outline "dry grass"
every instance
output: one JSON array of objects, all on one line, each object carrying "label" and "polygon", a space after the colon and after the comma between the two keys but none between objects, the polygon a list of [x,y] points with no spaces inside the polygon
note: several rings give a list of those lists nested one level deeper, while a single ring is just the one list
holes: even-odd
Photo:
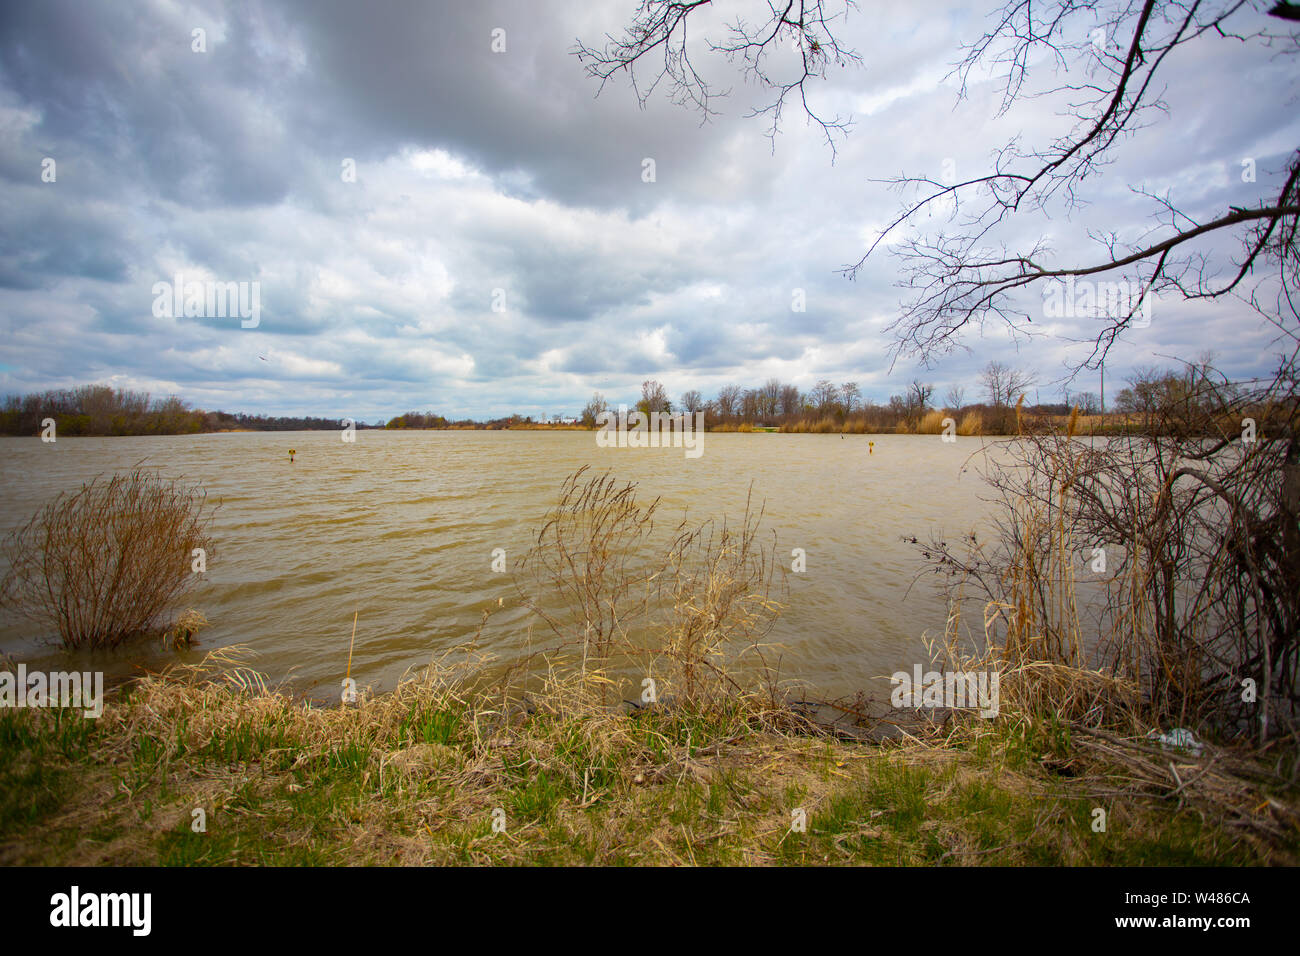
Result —
[{"label": "dry grass", "polygon": [[944,420],[950,416],[943,410],[932,410],[925,413],[917,423],[916,428],[916,434],[938,435],[942,433],[944,428]]},{"label": "dry grass", "polygon": [[957,427],[957,434],[964,436],[971,436],[988,434],[983,416],[978,411],[971,411],[963,415]]},{"label": "dry grass", "polygon": [[780,431],[792,433],[827,434],[838,433],[847,429],[847,422],[843,427],[830,416],[824,416],[818,419],[803,419],[782,425]]},{"label": "dry grass", "polygon": [[[0,862],[87,864],[632,864],[923,864],[1082,865],[1294,862],[1295,804],[1242,774],[1222,775],[1233,756],[1215,753],[1206,764],[1175,757],[1183,786],[1175,790],[1158,779],[1158,762],[1134,763],[1135,744],[1104,738],[1051,736],[1020,723],[954,722],[882,746],[834,739],[760,708],[649,708],[626,715],[603,707],[598,686],[571,674],[521,698],[482,678],[483,659],[470,648],[448,653],[386,695],[364,695],[357,707],[313,708],[265,685],[240,649],[228,649],[195,666],[145,678],[108,704],[102,721],[57,724],[51,711],[0,712]],[[1101,805],[1111,814],[1108,834],[1091,831],[1092,809]],[[1204,801],[1211,793],[1229,801],[1221,815]],[[206,833],[192,830],[194,809],[206,813]],[[797,811],[806,816],[806,831],[792,828]]]}]

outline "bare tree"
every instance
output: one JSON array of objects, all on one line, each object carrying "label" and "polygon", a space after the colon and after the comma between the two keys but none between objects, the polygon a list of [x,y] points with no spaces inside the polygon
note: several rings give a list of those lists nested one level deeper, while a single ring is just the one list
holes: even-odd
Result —
[{"label": "bare tree", "polygon": [[608,404],[603,394],[595,392],[582,411],[580,418],[583,425],[589,427],[595,426],[598,415],[608,410]]},{"label": "bare tree", "polygon": [[647,380],[642,383],[642,396],[635,406],[642,412],[648,414],[652,412],[665,413],[671,411],[671,403],[668,398],[667,391],[663,384],[655,380]]},{"label": "bare tree", "polygon": [[964,404],[965,391],[964,387],[954,384],[948,388],[945,401],[947,408],[955,411],[961,409]]},{"label": "bare tree", "polygon": [[716,403],[719,415],[724,418],[731,418],[739,412],[743,388],[738,385],[727,385],[720,388],[716,399]]},{"label": "bare tree", "polygon": [[[898,248],[911,298],[892,327],[899,351],[928,357],[948,351],[965,328],[995,318],[1017,335],[1033,320],[1024,294],[1035,284],[1064,285],[1077,278],[1126,286],[1136,292],[1094,315],[1103,324],[1088,336],[1093,348],[1078,368],[1098,368],[1115,341],[1155,296],[1208,299],[1241,292],[1256,309],[1260,281],[1247,282],[1265,261],[1276,263],[1282,286],[1276,304],[1297,316],[1291,295],[1300,269],[1295,242],[1300,202],[1300,150],[1292,153],[1279,186],[1252,205],[1226,207],[1207,220],[1196,221],[1163,196],[1142,192],[1152,203],[1153,226],[1131,230],[1139,239],[1121,242],[1119,229],[1093,236],[1098,252],[1081,263],[1056,262],[1046,239],[1018,251],[989,245],[1002,224],[1080,207],[1085,202],[1084,181],[1098,178],[1118,142],[1149,124],[1150,115],[1161,111],[1162,67],[1183,47],[1207,35],[1265,46],[1283,41],[1294,54],[1298,34],[1279,36],[1247,18],[1262,5],[1235,0],[1206,3],[1118,2],[1082,5],[1071,0],[1051,0],[1032,6],[1013,0],[1002,7],[994,28],[970,46],[956,71],[964,97],[969,73],[985,64],[1005,69],[1001,113],[1007,113],[1022,97],[1069,92],[1075,127],[1051,144],[1025,151],[1014,141],[999,150],[988,173],[955,183],[940,183],[928,177],[899,177],[891,184],[911,197],[858,262],[844,271],[853,278],[885,238],[918,214],[946,203],[955,230],[934,238],[903,238]],[[1070,75],[1059,86],[1029,92],[1028,63],[1045,53]],[[1235,263],[1215,259],[1216,234],[1235,234],[1243,250]]]},{"label": "bare tree", "polygon": [[[1300,277],[1296,238],[1300,214],[1300,150],[1293,151],[1279,183],[1252,204],[1226,207],[1207,220],[1194,220],[1165,197],[1150,194],[1155,226],[1142,230],[1120,222],[1111,233],[1095,236],[1098,254],[1084,263],[1056,263],[1045,238],[1016,251],[996,244],[1000,227],[1079,207],[1086,199],[1084,181],[1098,179],[1118,143],[1144,128],[1165,107],[1161,97],[1169,62],[1183,59],[1189,46],[1210,36],[1294,55],[1300,47],[1300,31],[1273,32],[1270,25],[1291,22],[1292,4],[1252,0],[1100,0],[1084,3],[1074,0],[1006,0],[992,15],[993,28],[967,46],[954,72],[963,99],[971,73],[989,68],[1002,76],[1001,114],[1007,114],[1024,98],[1062,94],[1076,123],[1068,132],[1047,144],[1025,148],[1015,139],[996,152],[988,172],[950,184],[925,176],[901,176],[890,183],[909,199],[845,275],[854,279],[874,252],[903,225],[946,204],[954,230],[935,237],[906,237],[894,241],[911,297],[891,327],[898,354],[916,354],[926,361],[956,346],[961,332],[993,318],[1022,334],[1032,319],[1023,299],[1033,285],[1075,278],[1122,281],[1138,292],[1107,312],[1090,339],[1094,348],[1078,367],[1095,368],[1153,294],[1204,300],[1237,293],[1272,321],[1255,295],[1272,274],[1261,265],[1275,264],[1280,285],[1275,309],[1300,318],[1292,294]],[[775,137],[786,101],[793,96],[830,141],[849,124],[820,116],[808,104],[807,85],[824,77],[829,64],[860,64],[861,55],[842,46],[834,33],[854,6],[849,0],[769,3],[767,19],[752,23],[736,18],[716,40],[705,36],[695,49],[740,62],[745,79],[772,94],[770,103],[753,111],[770,119],[769,136]],[[711,114],[713,91],[692,62],[686,21],[711,5],[709,0],[642,0],[625,34],[596,49],[579,43],[574,53],[601,85],[620,72],[627,73],[642,105],[662,82],[674,101]],[[1215,237],[1226,232],[1238,237],[1242,252],[1222,276]],[[1041,88],[1028,84],[1031,62],[1051,62],[1048,84]],[[799,46],[788,76],[777,67],[790,40]],[[638,66],[650,68],[649,80],[636,78]],[[1120,234],[1141,236],[1121,243]]]},{"label": "bare tree", "polygon": [[1016,404],[1022,394],[1034,384],[1035,376],[1030,373],[1012,368],[999,361],[993,360],[983,370],[981,378],[989,403],[996,408],[1005,408]]},{"label": "bare tree", "polygon": [[1073,405],[1079,408],[1080,412],[1085,415],[1097,415],[1100,411],[1100,404],[1099,397],[1096,392],[1086,392],[1076,393],[1073,397]]},{"label": "bare tree", "polygon": [[839,391],[831,381],[824,379],[816,383],[810,394],[811,401],[819,412],[826,413],[834,410],[838,403]]},{"label": "bare tree", "polygon": [[781,391],[780,408],[782,415],[798,415],[802,410],[802,397],[797,386],[793,385],[783,385]]},{"label": "bare tree", "polygon": [[[739,16],[726,26],[719,40],[703,39],[704,51],[741,63],[746,80],[772,93],[770,102],[755,107],[750,114],[768,119],[768,137],[774,142],[787,100],[794,99],[806,115],[821,128],[833,152],[835,135],[845,132],[848,122],[837,116],[823,116],[810,106],[807,96],[808,81],[825,78],[828,66],[861,62],[860,54],[839,44],[834,29],[856,5],[850,0],[801,0],[768,6],[768,19],[749,23]],[[607,34],[601,47],[592,47],[578,41],[573,51],[589,75],[599,80],[601,90],[616,73],[625,72],[642,107],[662,84],[673,102],[698,109],[706,117],[715,114],[710,101],[727,94],[712,87],[695,67],[688,38],[687,19],[710,4],[710,0],[642,0],[621,38]]]},{"label": "bare tree", "polygon": [[934,389],[933,385],[922,383],[918,380],[913,380],[909,387],[907,402],[910,409],[916,414],[922,414],[927,410]]},{"label": "bare tree", "polygon": [[693,414],[701,410],[704,404],[702,394],[697,390],[687,390],[681,397],[681,406],[683,410],[689,414]]},{"label": "bare tree", "polygon": [[841,399],[843,403],[846,413],[852,414],[858,403],[860,398],[860,388],[856,382],[846,382],[841,385],[840,390]]}]

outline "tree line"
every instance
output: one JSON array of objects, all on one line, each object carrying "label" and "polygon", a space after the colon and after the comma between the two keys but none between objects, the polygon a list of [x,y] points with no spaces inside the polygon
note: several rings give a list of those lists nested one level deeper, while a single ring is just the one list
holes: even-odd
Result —
[{"label": "tree line", "polygon": [[[1048,403],[1030,402],[1027,397],[1038,381],[1036,373],[992,360],[981,370],[977,389],[970,396],[961,384],[950,385],[940,401],[934,385],[917,379],[883,405],[863,396],[857,382],[834,383],[824,378],[806,391],[772,377],[757,388],[728,384],[707,400],[699,390],[687,390],[674,404],[665,386],[657,380],[643,381],[640,399],[626,405],[643,413],[704,413],[706,428],[725,431],[767,426],[790,432],[871,432],[940,433],[949,417],[958,435],[1014,434],[1031,428],[1051,417],[1069,416],[1076,408],[1094,431],[1152,433],[1170,428],[1170,422],[1200,421],[1208,428],[1211,420],[1241,407],[1252,383],[1234,383],[1213,370],[1209,355],[1180,369],[1142,366],[1128,375],[1108,406],[1097,392],[1064,390],[1063,401]],[[597,391],[584,408],[580,420],[586,426],[595,427],[599,413],[617,408]]]},{"label": "tree line", "polygon": [[[0,406],[0,435],[39,435],[52,418],[58,436],[131,436],[192,434],[231,431],[282,431],[339,430],[344,420],[311,416],[275,416],[203,410],[174,395],[155,399],[150,393],[99,385],[88,385],[75,388],[6,396]],[[482,421],[466,419],[452,420],[431,411],[411,411],[370,425],[356,420],[355,428],[418,429],[467,428],[480,429],[502,429],[538,426],[531,416],[518,414]]]},{"label": "tree line", "polygon": [[[966,402],[966,389],[958,384],[949,388],[941,405],[935,397],[935,385],[916,379],[900,394],[892,395],[886,405],[864,396],[857,381],[838,383],[822,378],[809,391],[771,377],[760,386],[725,385],[710,399],[694,388],[683,393],[674,405],[664,385],[654,379],[643,382],[640,398],[631,405],[643,413],[704,413],[707,427],[722,430],[765,425],[792,431],[940,431],[943,418],[952,414],[961,433],[974,434],[1005,432],[1013,424],[1015,407],[1036,381],[1036,374],[992,360],[980,373],[980,401]],[[601,393],[595,393],[582,411],[581,422],[593,427],[599,414],[613,407]],[[1041,405],[1036,403],[1025,409],[1038,414],[1069,414],[1069,404]],[[1075,396],[1089,414],[1098,403],[1095,396],[1088,394]]]},{"label": "tree line", "polygon": [[[820,380],[807,392],[772,377],[759,387],[725,385],[709,400],[699,390],[687,390],[674,404],[662,382],[646,380],[633,407],[644,413],[704,413],[706,428],[734,431],[764,425],[795,432],[940,432],[945,418],[952,417],[957,434],[1010,434],[1022,429],[1027,419],[1067,415],[1075,408],[1088,417],[1104,411],[1098,394],[1089,392],[1066,393],[1064,402],[1042,404],[1023,401],[1037,381],[1034,373],[991,360],[981,372],[973,402],[962,385],[949,386],[941,402],[935,398],[935,386],[917,379],[883,405],[863,396],[857,383]],[[0,435],[37,435],[51,418],[60,436],[156,435],[191,434],[239,430],[262,431],[338,430],[340,419],[305,416],[272,416],[202,410],[174,395],[155,399],[148,393],[97,385],[7,397],[0,408]],[[1244,387],[1221,379],[1210,389],[1211,371],[1208,358],[1179,370],[1144,367],[1135,370],[1113,399],[1106,426],[1145,431],[1166,427],[1172,410],[1181,409],[1178,421],[1206,420],[1238,401]],[[356,428],[417,429],[509,429],[546,424],[521,413],[488,420],[451,419],[431,411],[410,411],[371,426],[357,421]],[[594,428],[600,413],[615,408],[598,392],[584,407],[579,423]]]},{"label": "tree line", "polygon": [[[92,385],[68,389],[7,396],[0,408],[0,435],[36,435],[41,433],[47,420],[53,419],[58,436],[174,435],[237,430],[270,431],[334,430],[341,428],[339,419],[304,416],[270,416],[197,409],[176,395],[156,399],[146,392]],[[369,427],[358,422],[356,428]]]}]

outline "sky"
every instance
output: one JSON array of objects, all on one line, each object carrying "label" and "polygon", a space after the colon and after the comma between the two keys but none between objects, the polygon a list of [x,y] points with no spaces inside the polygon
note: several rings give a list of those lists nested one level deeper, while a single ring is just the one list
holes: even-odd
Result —
[{"label": "sky", "polygon": [[[863,4],[839,26],[840,40],[863,57],[808,87],[813,107],[853,120],[835,148],[791,106],[774,140],[749,112],[766,94],[724,59],[701,55],[707,76],[729,92],[708,119],[657,94],[641,107],[625,78],[599,88],[573,54],[575,43],[622,31],[635,0],[478,2],[121,2],[5,3],[0,24],[0,393],[17,393],[94,383],[180,396],[202,409],[373,420],[429,409],[451,418],[577,414],[593,392],[631,404],[645,378],[712,396],[726,383],[856,381],[866,397],[885,403],[914,377],[979,398],[979,371],[991,358],[1035,372],[1040,402],[1099,386],[1095,371],[1070,379],[1090,319],[1037,320],[1027,338],[990,322],[927,363],[893,353],[888,327],[906,296],[888,243],[851,283],[841,275],[899,209],[900,196],[881,181],[895,175],[983,174],[994,149],[1016,136],[1025,148],[1044,147],[1071,126],[1052,97],[1024,101],[1000,117],[997,76],[977,75],[960,103],[950,68],[986,27],[993,3]],[[1206,219],[1271,193],[1300,135],[1295,60],[1211,35],[1177,52],[1164,73],[1166,111],[1117,149],[1113,163],[1083,185],[1086,209],[1012,223],[1010,241],[1048,240],[1061,263],[1093,250],[1090,229],[1137,237],[1152,226],[1153,202],[1138,191],[1166,194],[1193,218]],[[1107,392],[1135,368],[1214,354],[1218,367],[1235,378],[1266,374],[1280,348],[1272,331],[1240,303],[1159,301],[1146,328],[1130,329],[1106,362]],[[235,315],[159,314],[159,283],[244,283],[260,305],[255,326]],[[1212,267],[1228,268],[1238,247],[1225,236],[1203,245]],[[1278,24],[1247,8],[1242,29]],[[1032,63],[1031,78],[1053,79],[1051,61]],[[1242,159],[1253,159],[1258,181],[1242,183]],[[727,16],[757,7],[734,0]]]}]

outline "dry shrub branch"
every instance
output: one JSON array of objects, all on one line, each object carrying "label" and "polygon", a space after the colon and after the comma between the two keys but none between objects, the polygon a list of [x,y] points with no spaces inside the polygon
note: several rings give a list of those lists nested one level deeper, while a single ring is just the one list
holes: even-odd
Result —
[{"label": "dry shrub branch", "polygon": [[214,547],[208,528],[212,513],[200,488],[137,467],[129,473],[94,478],[75,492],[59,495],[5,541],[3,551],[9,568],[0,584],[0,600],[39,624],[57,632],[66,648],[114,648],[127,638],[164,625],[199,579],[192,566],[194,548],[202,548],[210,558]]}]

